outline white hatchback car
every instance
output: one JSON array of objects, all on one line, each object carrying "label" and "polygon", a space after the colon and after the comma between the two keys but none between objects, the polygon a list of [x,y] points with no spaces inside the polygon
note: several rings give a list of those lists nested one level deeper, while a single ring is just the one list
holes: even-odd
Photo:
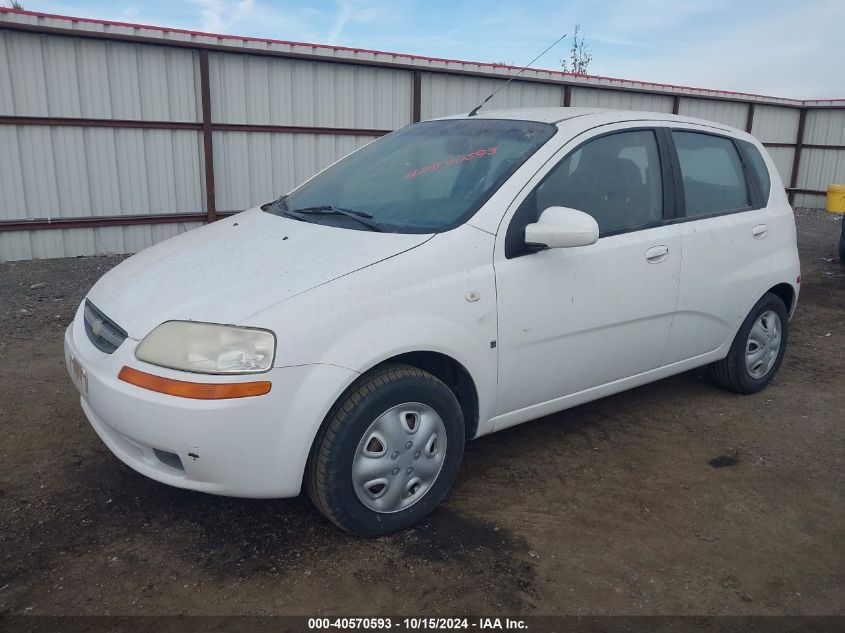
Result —
[{"label": "white hatchback car", "polygon": [[770,383],[783,358],[801,281],[794,218],[772,160],[752,135],[715,123],[670,115],[566,108],[482,112],[409,125],[354,152],[278,200],[161,243],[121,263],[95,284],[65,335],[67,366],[81,394],[81,406],[99,436],[122,461],[141,473],[166,484],[217,494],[248,497],[291,497],[304,487],[319,510],[343,529],[362,535],[380,535],[409,526],[429,514],[445,496],[459,468],[466,440],[707,364],[716,383],[740,393],[754,393]]}]

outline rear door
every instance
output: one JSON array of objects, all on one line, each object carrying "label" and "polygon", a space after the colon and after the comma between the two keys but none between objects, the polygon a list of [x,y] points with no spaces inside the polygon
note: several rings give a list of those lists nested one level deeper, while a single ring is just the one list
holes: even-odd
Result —
[{"label": "rear door", "polygon": [[729,339],[773,267],[768,210],[756,175],[741,141],[706,128],[684,127],[671,130],[673,157],[679,178],[676,182],[679,198],[677,202],[683,254],[677,310],[663,364],[681,361],[716,350]]}]

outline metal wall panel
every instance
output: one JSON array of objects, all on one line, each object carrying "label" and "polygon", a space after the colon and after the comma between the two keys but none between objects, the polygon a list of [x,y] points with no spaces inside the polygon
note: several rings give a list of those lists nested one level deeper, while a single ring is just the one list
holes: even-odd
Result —
[{"label": "metal wall panel", "polygon": [[[798,188],[822,191],[826,191],[830,184],[845,183],[845,150],[812,149],[804,147],[802,154],[798,175]],[[796,194],[796,206],[803,206],[809,205],[823,207],[825,203],[825,197],[820,195]]]},{"label": "metal wall panel", "polygon": [[788,108],[775,106],[755,105],[753,124],[751,133],[760,141],[766,143],[795,143],[796,141],[800,111],[795,108]]},{"label": "metal wall panel", "polygon": [[748,108],[747,104],[726,101],[706,99],[693,99],[681,97],[679,107],[679,114],[694,117],[710,120],[744,130],[747,120]]},{"label": "metal wall panel", "polygon": [[411,98],[413,75],[407,71],[306,61],[224,54],[210,54],[209,59],[211,102],[214,122],[317,127],[332,127],[391,130],[404,126],[411,121]]},{"label": "metal wall panel", "polygon": [[0,115],[178,121],[198,122],[201,118],[197,97],[199,93],[195,59],[197,52],[149,45],[57,37],[45,37],[27,33],[0,31]]},{"label": "metal wall panel", "polygon": [[[433,69],[499,75],[506,79],[519,69],[497,64],[423,57],[406,54],[355,49],[327,45],[248,38],[231,35],[185,32],[172,29],[137,25],[113,24],[74,18],[59,17],[0,11],[0,21],[21,23],[74,30],[113,34],[131,35],[155,39],[174,40],[229,47],[234,51],[241,49],[254,49],[331,57],[348,60],[364,60],[388,66],[400,64],[422,69]],[[557,81],[564,80],[572,84],[593,87],[608,87],[667,94],[694,95],[717,99],[801,106],[803,101],[796,99],[756,95],[720,90],[680,86],[606,77],[568,74],[560,71],[537,69],[526,69],[522,75],[523,79],[537,79]]]},{"label": "metal wall panel", "polygon": [[826,206],[826,194],[812,194],[796,193],[792,206],[796,208],[801,207],[819,209],[824,209]]},{"label": "metal wall panel", "polygon": [[[503,80],[460,76],[453,76],[423,72],[421,84],[422,91],[421,106],[421,119],[427,119],[464,112],[468,112],[478,105],[491,93],[504,84]],[[563,87],[554,85],[514,81],[495,96],[485,107],[489,109],[528,107],[561,106],[563,101]]]},{"label": "metal wall panel", "polygon": [[612,91],[593,88],[574,87],[571,93],[571,106],[595,107],[615,109],[671,113],[673,105],[673,98],[669,96],[619,91]]},{"label": "metal wall panel", "polygon": [[784,187],[789,186],[789,180],[791,176],[793,158],[795,150],[790,147],[779,147],[771,148],[765,148],[775,164]]},{"label": "metal wall panel", "polygon": [[18,125],[0,125],[0,220],[54,217],[75,217],[169,213],[196,213],[204,210],[201,134],[190,130],[164,130]]},{"label": "metal wall panel", "polygon": [[0,262],[33,259],[46,259],[51,258],[135,253],[151,245],[202,225],[196,222],[107,227],[5,232],[0,233]]},{"label": "metal wall panel", "polygon": [[242,210],[269,201],[288,191],[322,169],[358,148],[370,142],[373,138],[359,136],[245,132],[215,132],[213,136],[217,209],[223,210]]},{"label": "metal wall panel", "polygon": [[808,111],[805,124],[804,143],[813,144],[836,145],[845,145],[845,109],[840,110],[812,110]]},{"label": "metal wall panel", "polygon": [[[335,47],[183,32],[153,27],[112,24],[0,11],[0,21],[228,47],[231,52],[209,51],[211,120],[216,123],[389,130],[411,122],[415,68],[422,72],[421,116],[427,118],[470,111],[516,71],[510,67]],[[200,131],[20,125],[0,125],[0,221],[33,218],[205,212],[203,135]],[[155,44],[66,37],[0,30],[0,115],[201,122],[200,52]],[[804,144],[845,145],[845,114],[841,101],[809,104],[794,100],[530,69],[491,100],[489,108],[562,106],[565,82],[571,86],[571,105],[671,113],[674,97],[680,97],[680,113],[745,129],[749,102],[755,102],[753,134],[766,143],[795,143],[800,107],[807,107]],[[213,136],[217,209],[245,209],[288,191],[320,169],[373,139],[366,136],[214,131]],[[0,233],[0,260],[136,251],[197,224],[170,224]],[[845,182],[845,152],[804,148],[796,188],[824,190],[832,182]],[[794,148],[768,148],[785,185],[789,185]],[[322,61],[240,55],[246,49],[322,56]],[[823,206],[824,197],[798,194],[795,203]],[[335,63],[325,58],[379,63],[382,67]],[[840,107],[828,110],[812,108],[816,105]]]}]

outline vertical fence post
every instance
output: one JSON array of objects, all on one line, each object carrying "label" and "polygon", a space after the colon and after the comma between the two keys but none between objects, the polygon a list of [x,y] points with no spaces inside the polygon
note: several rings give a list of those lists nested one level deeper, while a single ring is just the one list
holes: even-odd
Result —
[{"label": "vertical fence post", "polygon": [[679,114],[680,102],[680,97],[677,95],[673,96],[672,114],[676,115]]},{"label": "vertical fence post", "polygon": [[571,101],[572,87],[568,84],[564,86],[563,99],[563,107],[571,107]]},{"label": "vertical fence post", "polygon": [[795,188],[797,188],[800,163],[804,138],[804,134],[807,111],[806,107],[800,110],[797,134],[792,166],[788,196],[789,203],[792,205],[795,197]]},{"label": "vertical fence post", "polygon": [[200,84],[201,94],[202,125],[204,156],[204,167],[206,190],[206,196],[207,218],[210,223],[217,219],[214,176],[213,153],[213,140],[211,124],[210,84],[209,77],[208,51],[202,48],[199,52]]},{"label": "vertical fence post", "polygon": [[752,133],[753,125],[755,110],[755,104],[751,101],[748,105],[748,109],[745,130],[748,134]]},{"label": "vertical fence post", "polygon": [[412,100],[412,124],[421,121],[421,84],[422,74],[420,70],[415,70],[413,73]]}]

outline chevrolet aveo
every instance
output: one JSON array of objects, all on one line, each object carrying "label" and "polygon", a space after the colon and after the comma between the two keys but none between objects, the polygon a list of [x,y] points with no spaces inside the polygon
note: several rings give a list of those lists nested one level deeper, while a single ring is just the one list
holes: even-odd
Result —
[{"label": "chevrolet aveo", "polygon": [[66,361],[91,425],[115,455],[139,473],[171,485],[215,494],[257,498],[297,496],[303,487],[320,511],[344,530],[363,535],[380,535],[409,526],[429,514],[448,493],[467,440],[706,364],[717,384],[740,393],[756,393],[770,382],[781,364],[801,282],[794,219],[772,160],[753,136],[717,123],[669,115],[566,108],[545,108],[478,113],[409,125],[354,152],[279,199],[158,244],[124,261],[95,283],[65,335]]}]

